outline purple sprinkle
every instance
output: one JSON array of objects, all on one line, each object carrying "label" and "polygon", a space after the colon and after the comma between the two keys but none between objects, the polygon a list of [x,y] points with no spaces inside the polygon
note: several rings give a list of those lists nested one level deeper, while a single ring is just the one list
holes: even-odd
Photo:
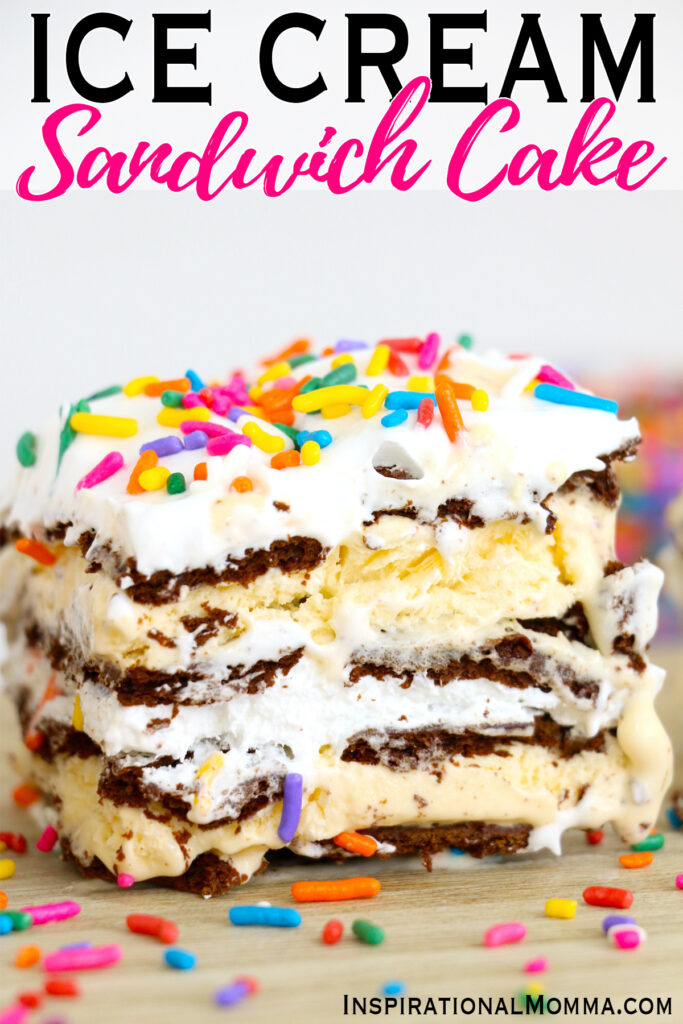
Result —
[{"label": "purple sprinkle", "polygon": [[244,981],[237,981],[229,985],[224,987],[216,991],[214,998],[215,1004],[221,1006],[231,1006],[243,1000],[249,993],[249,987]]},{"label": "purple sprinkle", "polygon": [[236,423],[242,415],[247,415],[246,410],[238,406],[234,406],[228,411],[227,418]]},{"label": "purple sprinkle", "polygon": [[334,350],[338,353],[343,353],[366,349],[369,347],[367,343],[363,341],[347,340],[340,340],[335,343]]},{"label": "purple sprinkle", "polygon": [[89,941],[82,941],[75,943],[66,945],[59,947],[60,951],[77,949],[90,948],[92,947],[92,943]]},{"label": "purple sprinkle", "polygon": [[207,433],[201,430],[195,430],[185,436],[184,441],[185,448],[189,450],[193,450],[205,447],[209,439],[209,437]]},{"label": "purple sprinkle", "polygon": [[286,777],[284,783],[283,803],[281,819],[278,828],[278,836],[284,843],[288,843],[294,838],[300,819],[302,807],[303,783],[302,775],[295,773],[289,773]]},{"label": "purple sprinkle", "polygon": [[635,920],[631,917],[623,915],[607,915],[602,922],[602,929],[605,933],[612,927],[619,924],[636,924]]},{"label": "purple sprinkle", "polygon": [[148,450],[152,450],[160,457],[168,456],[183,450],[183,445],[180,438],[174,435],[170,435],[145,444],[140,447],[140,454]]},{"label": "purple sprinkle", "polygon": [[232,433],[226,433],[209,440],[206,447],[207,454],[211,456],[225,455],[232,451],[236,446],[241,445],[251,446],[251,439],[242,434]]}]

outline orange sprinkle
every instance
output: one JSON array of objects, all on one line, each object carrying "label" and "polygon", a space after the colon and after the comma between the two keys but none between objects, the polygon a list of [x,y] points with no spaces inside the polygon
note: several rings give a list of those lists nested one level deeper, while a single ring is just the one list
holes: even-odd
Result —
[{"label": "orange sprinkle", "polygon": [[30,806],[41,798],[41,793],[36,787],[29,783],[24,783],[14,787],[12,795],[14,801],[18,806],[26,808]]},{"label": "orange sprinkle", "polygon": [[636,869],[648,866],[653,862],[653,855],[651,851],[644,851],[642,852],[636,852],[620,856],[619,861],[624,868],[632,869]]},{"label": "orange sprinkle", "polygon": [[277,408],[270,412],[268,416],[269,423],[281,423],[288,426],[293,426],[294,422],[294,414],[292,408]]},{"label": "orange sprinkle", "polygon": [[393,348],[389,354],[388,367],[391,374],[395,376],[408,376],[410,372],[408,367],[399,354]]},{"label": "orange sprinkle", "polygon": [[437,367],[436,373],[438,374],[445,370],[449,368],[451,364],[450,357],[456,346],[450,346],[446,351],[440,361]]},{"label": "orange sprinkle", "polygon": [[29,556],[39,563],[45,566],[53,566],[57,560],[55,555],[41,542],[28,538],[20,538],[15,543],[16,550]]},{"label": "orange sprinkle", "polygon": [[8,898],[6,893],[0,890],[0,910],[4,910],[8,904]]},{"label": "orange sprinkle", "polygon": [[287,361],[289,357],[306,354],[310,347],[310,341],[304,338],[299,338],[273,356],[261,360],[262,365],[267,366],[273,365],[282,361]]},{"label": "orange sprinkle", "polygon": [[361,855],[365,857],[371,857],[376,853],[378,846],[377,841],[370,836],[364,835],[354,831],[345,831],[334,837],[334,843],[347,851]]},{"label": "orange sprinkle", "polygon": [[322,356],[324,357],[335,354],[335,349],[332,347],[327,346],[322,352]]},{"label": "orange sprinkle", "polygon": [[158,457],[156,452],[150,449],[142,453],[131,473],[127,486],[127,492],[130,494],[141,494],[145,493],[144,488],[140,485],[139,480],[141,473],[156,466],[158,461]]},{"label": "orange sprinkle", "polygon": [[231,488],[240,493],[245,493],[253,490],[253,484],[251,479],[247,476],[238,476],[232,481]]},{"label": "orange sprinkle", "polygon": [[370,877],[354,877],[335,881],[309,881],[295,882],[291,887],[291,896],[299,902],[327,902],[331,901],[373,897],[378,894],[382,886],[378,879]]},{"label": "orange sprinkle", "polygon": [[194,470],[193,478],[198,481],[207,479],[207,466],[206,462],[200,462],[195,465]]},{"label": "orange sprinkle", "polygon": [[40,947],[33,945],[27,945],[21,947],[17,952],[15,956],[15,965],[20,968],[24,968],[32,966],[40,960],[42,955]]},{"label": "orange sprinkle", "polygon": [[301,457],[299,451],[292,450],[288,450],[273,455],[270,462],[271,467],[277,469],[282,469],[299,466]]},{"label": "orange sprinkle", "polygon": [[435,388],[435,396],[442,418],[443,424],[450,441],[454,441],[458,433],[464,426],[454,393],[450,383],[442,378]]},{"label": "orange sprinkle", "polygon": [[187,377],[182,378],[162,381],[151,382],[144,387],[144,394],[151,397],[160,397],[163,392],[168,390],[186,393],[190,391],[191,383]]},{"label": "orange sprinkle", "polygon": [[449,377],[442,373],[437,373],[435,377],[435,384],[444,383],[451,387],[456,399],[470,400],[476,389],[473,385],[454,381]]}]

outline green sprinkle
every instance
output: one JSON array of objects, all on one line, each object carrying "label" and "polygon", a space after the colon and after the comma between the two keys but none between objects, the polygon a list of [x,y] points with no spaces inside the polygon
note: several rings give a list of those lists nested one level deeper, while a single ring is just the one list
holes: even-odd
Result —
[{"label": "green sprinkle", "polygon": [[297,367],[305,364],[312,361],[315,361],[316,357],[313,355],[307,354],[295,356],[287,360],[291,369],[295,369]]},{"label": "green sprinkle", "polygon": [[664,836],[658,832],[645,838],[645,839],[638,843],[631,845],[631,849],[635,852],[655,851],[661,849],[664,845]]},{"label": "green sprinkle", "polygon": [[183,474],[179,472],[171,473],[167,480],[167,492],[170,494],[176,494],[183,493],[186,489],[185,479]]},{"label": "green sprinkle", "polygon": [[530,1013],[534,1015],[537,1013],[544,1014],[547,1007],[547,1002],[546,997],[539,993],[529,990],[522,990],[517,993],[517,999],[525,1013]]},{"label": "green sprinkle", "polygon": [[350,383],[356,379],[357,373],[356,367],[351,363],[345,363],[332,370],[322,378],[321,386],[325,387],[346,384]]},{"label": "green sprinkle", "polygon": [[33,924],[33,917],[28,913],[20,911],[15,911],[5,910],[1,913],[11,919],[14,932],[29,929]]},{"label": "green sprinkle", "polygon": [[296,444],[296,439],[298,432],[295,428],[289,426],[275,421],[272,425],[276,427],[288,437]]},{"label": "green sprinkle", "polygon": [[457,342],[460,346],[468,350],[472,348],[474,344],[474,341],[471,335],[464,333],[458,336]]},{"label": "green sprinkle", "polygon": [[28,431],[19,438],[16,447],[16,452],[18,460],[23,467],[30,467],[34,465],[37,459],[36,450],[36,437],[32,432]]},{"label": "green sprinkle", "polygon": [[383,929],[376,925],[364,920],[355,920],[352,925],[352,930],[356,937],[367,944],[376,945],[381,944],[385,938]]},{"label": "green sprinkle", "polygon": [[94,401],[122,393],[122,387],[117,385],[113,385],[88,396],[87,401]]},{"label": "green sprinkle", "polygon": [[317,389],[322,386],[322,378],[314,377],[304,385],[300,390],[299,394],[304,394]]},{"label": "green sprinkle", "polygon": [[90,408],[89,404],[88,399],[82,399],[78,401],[76,407],[76,411],[83,413],[90,413]]},{"label": "green sprinkle", "polygon": [[77,410],[73,405],[70,405],[65,420],[60,432],[57,468],[58,471],[64,454],[71,444],[75,439],[77,435],[70,425],[71,418]]},{"label": "green sprinkle", "polygon": [[183,393],[178,391],[168,390],[161,393],[161,401],[164,406],[173,407],[178,407],[182,404]]}]

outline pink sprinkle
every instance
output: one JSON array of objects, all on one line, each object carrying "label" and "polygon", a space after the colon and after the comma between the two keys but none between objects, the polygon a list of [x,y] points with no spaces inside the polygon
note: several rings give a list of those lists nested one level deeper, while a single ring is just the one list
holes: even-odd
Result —
[{"label": "pink sprinkle", "polygon": [[50,825],[48,825],[36,843],[36,848],[42,852],[50,852],[54,847],[58,838],[58,832]]},{"label": "pink sprinkle", "polygon": [[519,922],[508,922],[493,926],[486,931],[484,937],[484,945],[488,947],[494,947],[521,941],[527,935],[527,929],[525,925]]},{"label": "pink sprinkle", "polygon": [[636,930],[624,928],[617,930],[613,933],[613,939],[617,947],[624,950],[637,948],[640,944],[640,935]]},{"label": "pink sprinkle", "polygon": [[34,925],[39,925],[54,921],[60,921],[76,915],[80,913],[81,909],[80,905],[76,902],[72,901],[65,901],[60,903],[31,906],[21,908],[21,912],[28,913],[32,916]]},{"label": "pink sprinkle", "polygon": [[183,395],[182,400],[182,404],[184,408],[192,408],[206,405],[201,397],[198,393],[190,392]]},{"label": "pink sprinkle", "polygon": [[123,457],[118,451],[113,451],[108,454],[90,471],[77,483],[76,490],[85,489],[89,489],[106,480],[123,467],[124,462]]},{"label": "pink sprinkle", "polygon": [[551,366],[544,364],[536,374],[536,379],[541,382],[549,383],[572,390],[576,390],[574,384],[570,381],[562,374]]},{"label": "pink sprinkle", "polygon": [[196,430],[201,430],[210,437],[216,437],[227,434],[234,433],[224,426],[218,423],[189,420],[181,421],[180,428],[184,434],[189,434]]},{"label": "pink sprinkle", "polygon": [[225,394],[215,394],[213,400],[211,407],[213,412],[218,415],[225,416],[229,410],[232,404],[230,396]]},{"label": "pink sprinkle", "polygon": [[232,432],[226,433],[213,438],[207,443],[206,450],[208,455],[213,456],[225,455],[232,451],[236,446],[241,445],[251,446],[251,439],[243,435]]},{"label": "pink sprinkle", "polygon": [[123,951],[120,945],[114,944],[98,947],[63,949],[44,957],[44,969],[49,972],[57,972],[74,970],[95,969],[107,966],[117,962],[123,957]]},{"label": "pink sprinkle", "polygon": [[16,1004],[0,1012],[0,1024],[23,1024],[27,1017],[29,1010],[27,1006],[20,1004]]},{"label": "pink sprinkle", "polygon": [[135,881],[134,877],[132,875],[125,873],[119,873],[117,877],[117,886],[124,888],[129,888],[133,886]]},{"label": "pink sprinkle", "polygon": [[683,889],[683,874],[680,874],[676,876],[676,887],[679,889]]},{"label": "pink sprinkle", "polygon": [[427,335],[418,353],[418,366],[422,369],[428,369],[432,366],[436,359],[441,339],[438,333],[432,332]]},{"label": "pink sprinkle", "polygon": [[541,973],[547,970],[548,966],[547,958],[543,957],[539,957],[528,961],[525,965],[523,969],[525,973]]},{"label": "pink sprinkle", "polygon": [[285,376],[275,381],[273,387],[284,390],[294,386],[297,382],[296,378],[289,376]]}]

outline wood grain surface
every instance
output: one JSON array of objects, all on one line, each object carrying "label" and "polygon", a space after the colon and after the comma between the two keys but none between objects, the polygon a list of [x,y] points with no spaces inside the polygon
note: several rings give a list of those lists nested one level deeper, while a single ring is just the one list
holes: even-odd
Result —
[{"label": "wood grain surface", "polygon": [[[406,985],[403,1017],[408,1017],[408,997],[488,998],[510,1000],[530,980],[541,981],[548,996],[611,998],[615,1014],[633,1022],[659,1019],[647,1004],[630,1014],[623,1000],[631,998],[671,999],[670,1021],[683,1021],[683,892],[675,888],[675,876],[683,871],[683,835],[661,820],[666,843],[650,868],[628,872],[617,860],[624,847],[610,831],[600,847],[589,847],[582,833],[567,834],[561,859],[547,853],[481,862],[444,853],[430,874],[409,857],[387,861],[365,860],[348,865],[288,864],[264,874],[226,897],[209,900],[139,884],[127,892],[101,881],[85,881],[55,854],[40,854],[32,847],[38,834],[28,814],[12,806],[9,778],[0,781],[0,829],[22,830],[29,840],[29,853],[15,856],[17,872],[0,886],[8,894],[11,908],[66,899],[76,899],[83,908],[78,918],[0,937],[0,1008],[11,1004],[19,992],[40,989],[44,974],[40,966],[21,970],[12,965],[17,948],[35,942],[47,953],[70,942],[121,943],[125,956],[117,966],[80,974],[82,993],[79,999],[51,998],[30,1019],[38,1024],[60,1019],[75,1024],[192,1024],[232,1019],[247,1023],[274,1021],[320,1024],[352,1019],[350,1000],[379,996],[383,984],[396,978]],[[363,902],[300,905],[303,921],[298,929],[236,928],[227,922],[230,905],[264,900],[291,907],[290,884],[301,877],[334,878],[360,873],[377,875],[383,884],[380,896]],[[626,887],[635,892],[632,913],[649,937],[637,951],[623,952],[613,948],[600,929],[605,910],[584,905],[580,894],[590,883]],[[186,973],[165,967],[161,943],[126,931],[125,916],[133,912],[153,913],[173,919],[180,927],[178,946],[197,954],[197,967]],[[673,648],[655,650],[653,658],[671,673],[658,706],[678,752],[677,777],[683,785],[683,655]],[[239,974],[250,974],[259,980],[261,989],[234,1008],[215,1008],[212,994]],[[491,923],[523,920],[529,933],[521,944],[492,949],[482,947],[483,932]],[[387,938],[381,946],[365,946],[350,933],[351,922],[360,917],[383,926]],[[543,910],[549,897],[575,898],[579,904],[574,920],[547,919]],[[343,921],[346,933],[339,944],[328,948],[321,941],[322,926],[333,916]],[[550,968],[542,977],[523,974],[523,963],[536,956],[547,956]],[[444,1019],[488,1020],[486,1012],[455,1013],[450,1001]],[[367,1003],[369,1019],[399,1019],[401,1007],[373,1016]],[[592,1019],[559,1012],[552,1019]],[[344,995],[349,995],[349,1014],[344,1016]]]}]

